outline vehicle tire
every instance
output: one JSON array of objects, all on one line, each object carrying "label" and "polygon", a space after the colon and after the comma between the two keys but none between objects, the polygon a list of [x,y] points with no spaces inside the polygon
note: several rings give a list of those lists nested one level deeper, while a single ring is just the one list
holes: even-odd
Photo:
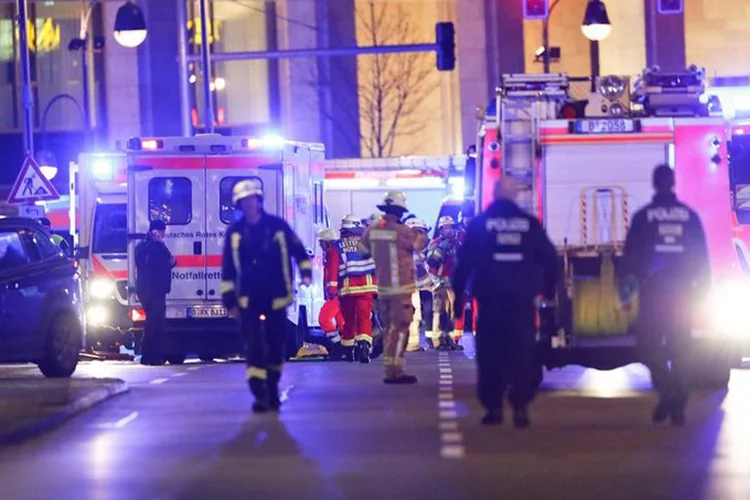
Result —
[{"label": "vehicle tire", "polygon": [[46,336],[43,357],[38,363],[39,370],[48,378],[67,378],[73,374],[77,366],[79,355],[82,345],[83,329],[77,318],[73,314],[64,313],[55,317],[50,325]]},{"label": "vehicle tire", "polygon": [[165,356],[166,361],[171,365],[183,365],[186,359],[186,355],[184,354],[170,354]]}]

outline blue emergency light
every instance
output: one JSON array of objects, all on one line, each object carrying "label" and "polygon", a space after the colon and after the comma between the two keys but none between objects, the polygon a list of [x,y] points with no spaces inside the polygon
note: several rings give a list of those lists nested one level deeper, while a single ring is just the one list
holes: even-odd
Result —
[{"label": "blue emergency light", "polygon": [[106,158],[98,158],[93,161],[92,170],[92,174],[95,179],[101,181],[114,181],[115,167],[111,160]]}]

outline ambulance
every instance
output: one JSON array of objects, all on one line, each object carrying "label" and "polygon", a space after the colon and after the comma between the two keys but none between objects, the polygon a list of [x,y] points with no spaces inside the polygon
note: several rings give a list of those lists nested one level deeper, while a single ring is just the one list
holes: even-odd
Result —
[{"label": "ambulance", "polygon": [[134,255],[137,244],[145,237],[151,220],[163,220],[167,226],[165,243],[176,260],[176,266],[172,271],[172,287],[167,297],[166,324],[166,358],[170,363],[181,364],[187,355],[195,353],[204,359],[241,353],[243,343],[235,320],[230,319],[222,303],[220,288],[223,244],[227,227],[238,219],[239,214],[232,202],[232,191],[235,184],[246,179],[255,179],[262,183],[265,195],[264,205],[267,212],[284,218],[301,239],[313,261],[313,284],[309,287],[298,283],[295,303],[288,309],[290,336],[289,354],[295,354],[309,326],[317,326],[318,314],[324,300],[322,282],[322,256],[315,239],[318,231],[327,226],[324,205],[324,147],[320,144],[288,141],[277,137],[256,138],[230,137],[211,134],[189,137],[134,138],[128,141],[126,151],[128,171],[127,230],[128,235],[127,252],[128,306],[139,326],[146,318],[135,291],[136,269]]},{"label": "ambulance", "polygon": [[66,229],[73,238],[75,255],[82,270],[87,327],[87,348],[96,351],[119,351],[120,346],[133,347],[136,330],[127,306],[127,232],[126,228],[127,178],[125,155],[121,153],[80,154],[78,163],[70,165],[70,195],[54,202],[47,202],[45,208],[54,230]]},{"label": "ambulance", "polygon": [[738,366],[747,344],[750,318],[746,301],[750,294],[748,283],[747,246],[740,235],[750,207],[750,183],[748,153],[731,152],[730,141],[745,130],[730,126],[721,114],[720,102],[706,94],[705,72],[694,66],[682,73],[666,74],[652,67],[634,80],[627,76],[605,76],[592,80],[570,78],[564,74],[526,74],[504,75],[496,98],[487,108],[482,119],[477,147],[477,166],[466,170],[467,196],[478,210],[491,204],[493,184],[501,176],[511,176],[519,182],[519,204],[542,221],[559,254],[562,279],[555,302],[541,305],[538,337],[542,363],[548,369],[574,364],[605,370],[639,361],[631,328],[638,310],[624,311],[617,302],[615,272],[633,214],[652,199],[651,172],[656,164],[667,163],[676,171],[676,195],[699,212],[707,235],[714,283],[707,301],[688,312],[694,319],[693,341],[696,346],[692,371],[702,384],[723,388],[728,382],[731,368]]}]

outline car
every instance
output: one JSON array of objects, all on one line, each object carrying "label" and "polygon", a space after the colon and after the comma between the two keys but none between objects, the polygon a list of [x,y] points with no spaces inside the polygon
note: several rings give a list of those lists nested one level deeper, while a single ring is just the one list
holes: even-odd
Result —
[{"label": "car", "polygon": [[3,218],[0,222],[0,363],[36,363],[45,376],[56,378],[70,377],[76,369],[80,351],[85,343],[85,325],[80,272],[76,262],[67,256],[46,236],[37,222],[30,219],[16,218]]}]

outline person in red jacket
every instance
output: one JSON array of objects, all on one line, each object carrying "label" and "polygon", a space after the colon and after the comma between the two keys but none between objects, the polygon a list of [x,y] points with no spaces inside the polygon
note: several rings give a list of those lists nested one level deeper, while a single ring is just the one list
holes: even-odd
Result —
[{"label": "person in red jacket", "polygon": [[433,294],[433,335],[439,335],[439,342],[438,349],[445,350],[464,350],[457,342],[462,335],[455,331],[453,322],[454,314],[455,294],[452,288],[450,279],[455,269],[458,244],[454,218],[450,216],[442,216],[438,222],[438,234],[429,245],[427,252],[427,261],[435,286]]},{"label": "person in red jacket", "polygon": [[318,238],[323,254],[325,301],[319,313],[319,324],[329,343],[331,360],[340,360],[343,356],[340,332],[343,331],[344,319],[341,312],[338,294],[338,262],[336,246],[338,236],[335,230],[330,228],[324,228],[318,234]]},{"label": "person in red jacket", "polygon": [[[471,309],[472,323],[472,328],[469,332],[476,332],[477,318],[477,311],[478,309],[476,301],[471,295],[471,288],[469,284],[463,300],[459,303],[470,305]],[[467,228],[472,218],[469,214],[462,212],[460,225],[457,234],[457,240],[459,249],[462,246],[465,240]],[[467,330],[465,327],[465,314],[460,313],[455,321],[454,336],[452,337],[460,339]]]},{"label": "person in red jacket", "polygon": [[344,356],[348,361],[352,361],[356,358],[362,363],[370,363],[372,351],[372,327],[373,297],[377,291],[375,276],[375,265],[372,257],[365,257],[358,248],[364,231],[360,217],[349,215],[342,220],[341,233],[341,239],[336,243],[337,254],[339,298],[342,313],[344,317],[344,327],[342,333],[342,345],[344,349]]}]

